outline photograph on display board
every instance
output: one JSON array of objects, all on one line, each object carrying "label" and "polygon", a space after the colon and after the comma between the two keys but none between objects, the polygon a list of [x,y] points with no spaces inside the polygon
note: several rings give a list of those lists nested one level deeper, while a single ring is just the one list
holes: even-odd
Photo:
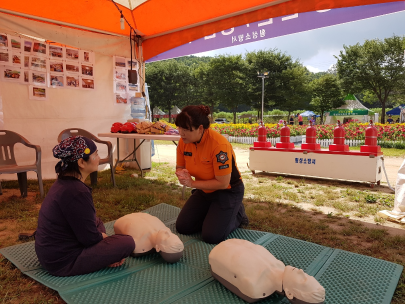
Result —
[{"label": "photograph on display board", "polygon": [[41,85],[45,86],[46,84],[46,73],[44,72],[35,71],[31,71],[31,83],[35,84],[36,85]]},{"label": "photograph on display board", "polygon": [[79,76],[73,75],[66,75],[66,87],[71,88],[79,88],[80,85],[79,80]]},{"label": "photograph on display board", "polygon": [[20,50],[21,52],[21,39],[20,37],[10,36],[10,40],[11,48],[16,50]]},{"label": "photograph on display board", "polygon": [[117,67],[126,68],[126,59],[122,57],[120,57],[114,56],[114,66]]},{"label": "photograph on display board", "polygon": [[30,53],[32,51],[33,41],[29,40],[24,40],[24,52],[28,52]]},{"label": "photograph on display board", "polygon": [[30,56],[28,55],[24,55],[24,68],[29,68],[30,66]]},{"label": "photograph on display board", "polygon": [[[136,60],[134,59],[132,59],[132,67],[133,71],[135,69],[137,69],[138,65],[136,64],[138,64]],[[130,71],[131,67],[131,59],[129,58],[126,59],[127,63],[127,67]]]},{"label": "photograph on display board", "polygon": [[71,62],[66,62],[65,67],[66,65],[66,71],[70,73],[79,73],[79,65],[77,63]]},{"label": "photograph on display board", "polygon": [[0,34],[0,48],[8,48],[9,46],[8,40],[8,36],[5,34]]},{"label": "photograph on display board", "polygon": [[116,103],[119,104],[126,104],[128,103],[128,99],[126,94],[119,93],[115,94],[116,96]]},{"label": "photograph on display board", "polygon": [[87,76],[94,76],[93,71],[93,67],[94,66],[90,65],[81,64],[81,74]]},{"label": "photograph on display board", "polygon": [[56,72],[63,73],[64,71],[64,64],[62,60],[59,61],[55,60],[50,60],[49,63],[49,71],[52,72]]},{"label": "photograph on display board", "polygon": [[62,59],[63,57],[64,52],[63,51],[63,47],[59,46],[51,45],[49,47],[49,55],[51,59],[53,58],[57,58]]},{"label": "photograph on display board", "polygon": [[9,63],[10,61],[10,57],[8,49],[0,49],[0,63]]},{"label": "photograph on display board", "polygon": [[89,51],[85,50],[80,50],[79,52],[80,60],[81,62],[88,63],[94,63],[95,57],[95,56],[94,52]]},{"label": "photograph on display board", "polygon": [[127,84],[124,82],[117,81],[115,82],[115,86],[114,88],[116,93],[126,93],[127,89]]},{"label": "photograph on display board", "polygon": [[65,58],[68,60],[72,60],[77,61],[79,60],[79,50],[77,49],[67,48],[65,49],[66,54]]},{"label": "photograph on display board", "polygon": [[123,69],[115,69],[114,74],[114,78],[117,80],[122,81],[126,81],[127,79],[127,70]]},{"label": "photograph on display board", "polygon": [[84,89],[94,89],[94,79],[87,78],[83,78],[82,76],[81,81],[81,87]]},{"label": "photograph on display board", "polygon": [[40,71],[46,71],[47,69],[47,59],[42,57],[32,56],[31,57],[31,69],[32,69]]},{"label": "photograph on display board", "polygon": [[44,42],[34,42],[33,45],[32,51],[34,54],[43,55],[47,55],[47,44]]},{"label": "photograph on display board", "polygon": [[11,57],[13,66],[22,66],[23,58],[22,54],[19,52],[13,52]]},{"label": "photograph on display board", "polygon": [[21,68],[15,67],[4,66],[1,71],[1,78],[3,81],[18,82],[22,82],[22,72]]},{"label": "photograph on display board", "polygon": [[32,85],[30,85],[29,88],[29,97],[30,99],[39,100],[46,100],[47,98],[47,89],[44,87],[40,87]]},{"label": "photograph on display board", "polygon": [[49,85],[54,88],[63,88],[64,86],[64,76],[62,75],[50,73],[49,76]]},{"label": "photograph on display board", "polygon": [[31,71],[27,70],[22,71],[24,72],[24,77],[23,82],[26,83],[30,83],[30,76],[29,76]]}]

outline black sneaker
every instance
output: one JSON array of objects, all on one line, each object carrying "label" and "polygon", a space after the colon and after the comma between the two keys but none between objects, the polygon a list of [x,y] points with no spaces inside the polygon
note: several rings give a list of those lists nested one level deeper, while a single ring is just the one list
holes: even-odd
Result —
[{"label": "black sneaker", "polygon": [[34,233],[20,233],[19,236],[19,240],[24,241],[30,241],[35,240],[35,236],[36,232],[35,230]]},{"label": "black sneaker", "polygon": [[249,224],[249,220],[245,212],[245,209],[243,204],[242,203],[241,210],[239,210],[238,216],[242,218],[241,221],[240,226],[238,227],[242,228],[247,227]]}]

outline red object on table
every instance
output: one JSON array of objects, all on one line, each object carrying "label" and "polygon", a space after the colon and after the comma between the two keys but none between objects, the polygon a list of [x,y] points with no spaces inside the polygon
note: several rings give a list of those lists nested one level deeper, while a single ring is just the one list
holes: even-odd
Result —
[{"label": "red object on table", "polygon": [[126,122],[128,123],[124,123],[124,124],[121,128],[121,130],[120,128],[121,133],[136,133],[136,124],[132,122]]},{"label": "red object on table", "polygon": [[118,122],[117,122],[113,124],[111,128],[111,133],[118,133],[120,131],[123,124]]}]

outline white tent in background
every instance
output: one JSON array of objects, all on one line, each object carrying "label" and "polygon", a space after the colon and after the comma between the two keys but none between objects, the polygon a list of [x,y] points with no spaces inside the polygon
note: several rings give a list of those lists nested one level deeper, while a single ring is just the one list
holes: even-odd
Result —
[{"label": "white tent in background", "polygon": [[153,108],[153,117],[155,118],[159,118],[161,116],[165,115],[166,113],[161,110],[157,107]]},{"label": "white tent in background", "polygon": [[172,115],[176,115],[181,113],[181,110],[176,106],[175,106],[170,110],[170,114]]},{"label": "white tent in background", "polygon": [[369,116],[368,116],[371,111],[366,107],[352,94],[348,94],[345,98],[345,104],[338,108],[334,109],[329,112],[326,112],[326,119],[325,124],[332,124],[337,123],[337,120],[339,120],[343,123],[349,120],[357,120],[361,122],[366,122],[369,120]]}]

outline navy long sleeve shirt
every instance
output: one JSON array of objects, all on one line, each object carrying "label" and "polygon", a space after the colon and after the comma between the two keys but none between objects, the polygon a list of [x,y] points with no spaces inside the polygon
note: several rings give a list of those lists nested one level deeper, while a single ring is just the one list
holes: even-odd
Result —
[{"label": "navy long sleeve shirt", "polygon": [[39,261],[44,268],[51,272],[59,270],[74,261],[79,256],[83,249],[95,245],[103,239],[102,234],[97,230],[96,221],[96,215],[91,192],[92,189],[79,180],[73,177],[59,177],[52,186],[45,199],[42,205],[39,213],[38,224],[35,240],[35,248]]}]

